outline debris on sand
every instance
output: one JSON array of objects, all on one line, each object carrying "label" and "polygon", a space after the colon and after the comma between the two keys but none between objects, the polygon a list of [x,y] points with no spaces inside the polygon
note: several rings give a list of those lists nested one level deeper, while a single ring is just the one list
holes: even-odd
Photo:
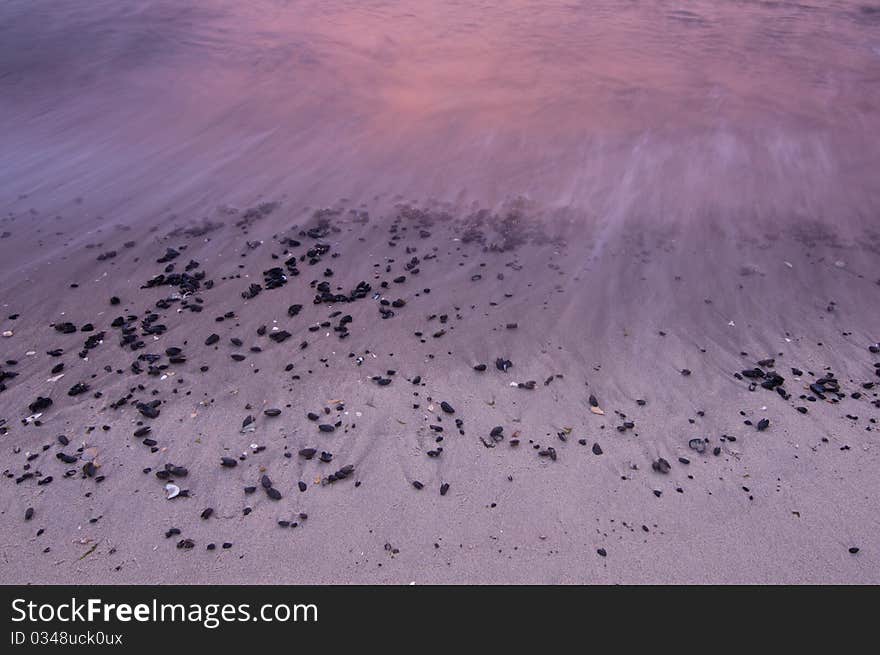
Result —
[{"label": "debris on sand", "polygon": [[[870,305],[855,311],[854,296],[824,277],[817,319],[783,333],[776,312],[797,312],[783,295],[763,295],[764,273],[704,276],[700,288],[685,286],[692,259],[643,235],[621,243],[619,253],[639,253],[630,261],[594,261],[588,281],[580,252],[521,217],[495,225],[489,213],[466,216],[399,205],[386,221],[368,220],[364,208],[311,210],[299,221],[286,204],[230,212],[233,219],[205,232],[171,229],[129,245],[108,231],[87,257],[71,252],[58,271],[72,278],[41,312],[26,302],[9,322],[7,351],[0,369],[0,431],[7,449],[5,497],[30,526],[57,535],[83,527],[154,566],[171,557],[253,559],[300,538],[345,543],[331,555],[354,570],[372,571],[370,540],[389,543],[397,566],[429,543],[439,571],[457,571],[459,552],[481,556],[485,545],[458,526],[485,525],[493,558],[534,557],[520,540],[529,521],[540,521],[548,497],[582,534],[598,533],[597,570],[681,537],[681,525],[698,534],[691,512],[704,497],[721,507],[751,501],[748,530],[763,523],[805,469],[818,474],[829,494],[842,471],[868,470],[880,411],[880,350]],[[639,262],[673,254],[682,279],[647,268],[628,291],[651,312],[670,302],[681,317],[663,308],[664,329],[629,322],[630,297],[596,305],[603,272],[628,285]],[[565,525],[552,554],[584,553]],[[758,298],[722,307],[722,292],[738,299],[740,283]],[[825,504],[798,497],[798,510],[823,516]],[[115,271],[91,290],[84,271]],[[150,516],[157,542],[146,538],[136,517]],[[571,504],[594,496],[586,514]],[[797,265],[786,276],[809,275],[810,267]],[[848,552],[869,559],[874,555],[853,545]],[[303,549],[303,567],[318,561]],[[422,538],[421,528],[448,533]],[[620,541],[612,559],[605,550]]]}]

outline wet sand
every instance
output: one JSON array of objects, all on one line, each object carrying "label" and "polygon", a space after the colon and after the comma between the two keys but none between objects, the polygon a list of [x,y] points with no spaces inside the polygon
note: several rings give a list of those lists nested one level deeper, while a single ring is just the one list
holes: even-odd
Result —
[{"label": "wet sand", "polygon": [[[9,583],[878,583],[877,419],[880,414],[880,230],[877,226],[877,86],[870,78],[880,59],[870,44],[877,17],[860,5],[748,7],[739,13],[699,3],[686,15],[667,7],[622,11],[610,1],[585,14],[553,3],[545,21],[529,27],[530,6],[456,13],[328,3],[306,7],[270,2],[248,11],[221,4],[134,3],[123,7],[10,3],[3,29],[0,117],[0,254],[3,364],[0,582]],[[733,50],[764,53],[740,66],[722,65]],[[789,34],[762,33],[769,12]]]}]

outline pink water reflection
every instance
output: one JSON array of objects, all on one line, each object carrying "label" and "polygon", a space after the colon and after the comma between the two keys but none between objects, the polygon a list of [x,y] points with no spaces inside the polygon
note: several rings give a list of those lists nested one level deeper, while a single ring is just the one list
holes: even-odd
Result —
[{"label": "pink water reflection", "polygon": [[[0,155],[4,194],[58,179],[106,190],[112,179],[131,190],[176,168],[174,191],[232,198],[275,191],[329,202],[343,195],[368,199],[377,195],[463,199],[489,204],[517,195],[608,216],[644,213],[693,216],[718,211],[737,215],[843,217],[856,221],[875,214],[878,199],[873,172],[880,161],[880,10],[859,1],[816,3],[728,1],[458,2],[166,2],[12,2],[0,9],[0,81],[7,97],[0,105],[6,151]],[[71,163],[70,152],[88,155],[88,165]]]}]

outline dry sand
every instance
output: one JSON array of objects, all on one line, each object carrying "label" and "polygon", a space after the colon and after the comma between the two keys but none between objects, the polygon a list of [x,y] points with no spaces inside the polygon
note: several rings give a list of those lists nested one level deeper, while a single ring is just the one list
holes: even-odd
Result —
[{"label": "dry sand", "polygon": [[[842,33],[858,41],[874,16],[850,4],[821,16],[829,25],[804,52],[772,52],[748,73],[716,63],[712,75],[685,75],[656,42],[639,40],[655,57],[625,49],[567,74],[544,58],[581,61],[650,31],[655,15],[603,13],[576,26],[613,40],[586,52],[562,16],[527,28],[528,8],[509,8],[506,15],[408,17],[385,7],[194,4],[8,3],[0,36],[0,171],[3,364],[0,583],[880,583],[877,419],[880,414],[880,230],[877,226],[877,90],[858,76],[878,54],[840,45]],[[755,33],[765,6],[733,18],[709,3],[697,3],[709,30],[728,47]],[[549,54],[524,34],[561,33]],[[671,13],[667,29],[691,30],[696,19]],[[807,88],[819,71],[833,76],[833,90]],[[184,287],[147,281],[185,272]],[[269,289],[264,272],[277,266],[283,285]],[[153,401],[160,412],[150,419],[137,408]],[[165,499],[169,480],[188,494]]]}]

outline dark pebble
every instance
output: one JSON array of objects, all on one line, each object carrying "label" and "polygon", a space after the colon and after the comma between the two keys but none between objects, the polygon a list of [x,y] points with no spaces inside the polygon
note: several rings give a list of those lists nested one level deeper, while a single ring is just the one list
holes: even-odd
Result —
[{"label": "dark pebble", "polygon": [[671,466],[668,461],[661,457],[656,460],[652,463],[652,469],[662,474],[668,474],[671,469]]}]

